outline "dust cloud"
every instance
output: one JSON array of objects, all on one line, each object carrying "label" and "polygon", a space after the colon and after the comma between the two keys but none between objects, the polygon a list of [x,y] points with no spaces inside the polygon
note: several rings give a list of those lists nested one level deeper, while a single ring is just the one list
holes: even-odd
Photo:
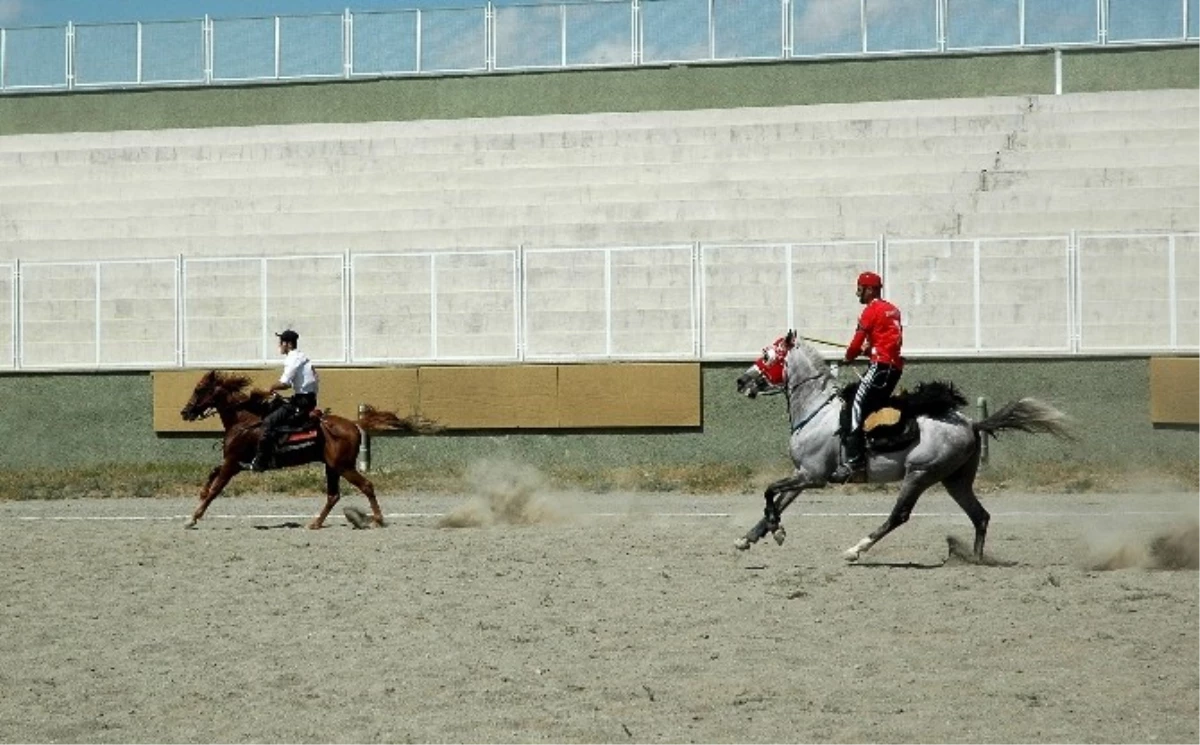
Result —
[{"label": "dust cloud", "polygon": [[494,525],[530,525],[562,522],[568,519],[568,513],[560,502],[550,496],[546,477],[533,467],[505,461],[483,460],[472,464],[468,469],[466,477],[469,491],[473,496],[438,521],[438,527],[449,528],[480,527]]},{"label": "dust cloud", "polygon": [[1162,570],[1200,570],[1200,521],[1194,520],[1189,523],[1172,525],[1157,532],[1147,539],[1140,539],[1114,534],[1093,537],[1086,563],[1088,568],[1101,571],[1135,568]]}]

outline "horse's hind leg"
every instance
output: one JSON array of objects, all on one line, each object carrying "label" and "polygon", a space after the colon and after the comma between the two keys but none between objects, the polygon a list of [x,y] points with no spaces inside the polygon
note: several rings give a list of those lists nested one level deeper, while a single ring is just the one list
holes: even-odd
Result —
[{"label": "horse's hind leg", "polygon": [[326,483],[326,501],[320,513],[312,520],[308,526],[309,529],[316,530],[322,528],[329,514],[340,499],[339,478],[339,473],[332,468],[326,465],[325,469]]},{"label": "horse's hind leg", "polygon": [[920,496],[931,486],[937,482],[937,478],[932,476],[926,471],[910,471],[905,477],[901,485],[899,495],[892,511],[881,526],[843,553],[843,557],[850,561],[856,560],[886,535],[908,521],[912,511]]},{"label": "horse's hind leg", "polygon": [[990,515],[977,498],[973,488],[979,463],[979,452],[978,451],[961,467],[942,482],[948,493],[965,512],[973,524],[975,530],[974,553],[977,558],[982,558],[987,531],[990,519]]},{"label": "horse's hind leg", "polygon": [[372,513],[372,522],[378,527],[384,527],[386,523],[374,490],[373,483],[356,470],[352,468],[345,471],[341,474],[348,481],[362,492],[368,500]]}]

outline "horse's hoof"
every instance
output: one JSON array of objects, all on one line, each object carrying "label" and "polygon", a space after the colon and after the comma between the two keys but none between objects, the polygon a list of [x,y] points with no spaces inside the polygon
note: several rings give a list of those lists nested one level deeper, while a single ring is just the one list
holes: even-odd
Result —
[{"label": "horse's hoof", "polygon": [[744,551],[750,549],[751,543],[746,537],[741,537],[735,541],[735,548]]},{"label": "horse's hoof", "polygon": [[786,532],[781,525],[773,534],[774,539],[777,545],[783,545],[786,538]]},{"label": "horse's hoof", "polygon": [[873,543],[870,538],[864,538],[851,548],[845,551],[842,556],[848,561],[853,562],[858,560],[863,552],[867,550]]},{"label": "horse's hoof", "polygon": [[196,529],[197,524],[196,520],[192,519],[185,522],[184,527],[185,530],[192,530]]},{"label": "horse's hoof", "polygon": [[354,529],[365,529],[371,526],[374,520],[368,517],[367,513],[360,509],[352,506],[348,506],[343,509],[344,516]]},{"label": "horse's hoof", "polygon": [[323,521],[315,521],[309,523],[306,527],[310,530],[319,530],[323,528]]}]

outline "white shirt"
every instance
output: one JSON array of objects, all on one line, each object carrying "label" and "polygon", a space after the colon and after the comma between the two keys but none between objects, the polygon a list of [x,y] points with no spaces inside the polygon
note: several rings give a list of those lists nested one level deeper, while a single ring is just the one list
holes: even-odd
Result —
[{"label": "white shirt", "polygon": [[297,349],[293,349],[286,354],[284,365],[284,369],[279,382],[289,384],[295,393],[311,394],[316,395],[318,391],[318,378],[310,360],[303,352]]}]

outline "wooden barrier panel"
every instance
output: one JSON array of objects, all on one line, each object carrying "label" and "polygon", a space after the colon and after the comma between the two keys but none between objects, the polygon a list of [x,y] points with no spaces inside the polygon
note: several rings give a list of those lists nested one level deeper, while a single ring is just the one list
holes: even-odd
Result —
[{"label": "wooden barrier panel", "polygon": [[556,406],[558,383],[558,367],[551,365],[529,365],[523,366],[448,367],[421,367],[419,373],[420,396],[419,409],[421,414],[450,429],[502,428],[506,429],[558,427]]},{"label": "wooden barrier panel", "polygon": [[696,427],[701,425],[700,400],[700,368],[698,364],[662,364],[562,365],[559,369],[558,419],[560,428],[601,427]]},{"label": "wooden barrier panel", "polygon": [[1150,412],[1151,422],[1157,424],[1200,424],[1200,358],[1150,358]]},{"label": "wooden barrier panel", "polygon": [[[379,409],[393,411],[402,416],[409,416],[417,411],[418,389],[416,368],[326,368],[318,370],[320,385],[319,406],[345,418],[356,420],[359,403],[367,403]],[[153,373],[153,425],[156,432],[220,432],[220,419],[213,417],[196,422],[185,422],[178,414],[206,370],[158,371]],[[271,369],[222,371],[250,376],[254,387],[265,389],[278,379],[279,370]]]},{"label": "wooden barrier panel", "polygon": [[[483,366],[400,368],[320,368],[320,406],[348,419],[355,419],[360,402],[407,417],[419,413],[450,430],[642,427],[698,427],[701,423],[700,367],[698,363]],[[184,422],[179,414],[205,370],[153,372],[153,423],[156,433],[217,432],[222,429],[216,417],[196,422]],[[277,379],[277,369],[226,370],[250,376],[255,387],[264,389]]]}]

